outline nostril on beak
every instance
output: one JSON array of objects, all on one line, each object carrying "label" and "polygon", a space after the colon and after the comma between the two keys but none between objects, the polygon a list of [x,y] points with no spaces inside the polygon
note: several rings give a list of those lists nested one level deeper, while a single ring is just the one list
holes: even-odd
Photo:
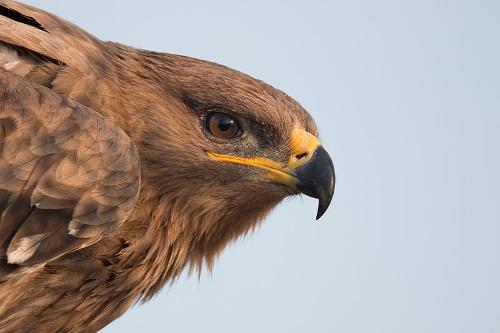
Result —
[{"label": "nostril on beak", "polygon": [[303,153],[302,153],[295,155],[295,157],[298,161],[299,160],[307,156],[308,154],[309,153],[305,152]]}]

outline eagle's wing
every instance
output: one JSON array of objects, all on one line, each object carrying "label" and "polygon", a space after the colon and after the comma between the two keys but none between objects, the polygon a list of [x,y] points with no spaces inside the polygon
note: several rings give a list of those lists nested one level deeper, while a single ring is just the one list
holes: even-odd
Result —
[{"label": "eagle's wing", "polygon": [[106,53],[106,44],[69,22],[57,16],[23,4],[7,0],[0,0],[0,66],[21,76],[32,82],[42,85],[73,100],[90,107],[95,111],[100,112],[104,102],[103,95],[112,94],[107,87],[114,86],[113,82],[109,83],[110,78],[105,74],[110,67]]},{"label": "eagle's wing", "polygon": [[0,280],[79,248],[91,245],[119,224],[133,208],[139,190],[140,172],[138,154],[129,137],[116,125],[99,114],[48,89],[0,68]]}]

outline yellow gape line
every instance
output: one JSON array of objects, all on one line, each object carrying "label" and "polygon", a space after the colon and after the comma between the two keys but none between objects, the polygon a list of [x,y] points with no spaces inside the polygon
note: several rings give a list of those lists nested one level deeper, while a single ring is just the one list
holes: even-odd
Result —
[{"label": "yellow gape line", "polygon": [[310,160],[314,152],[320,143],[316,137],[302,129],[294,129],[290,140],[291,154],[287,164],[275,161],[262,157],[241,157],[210,152],[207,153],[210,158],[217,160],[240,164],[265,170],[269,172],[262,175],[262,178],[292,187],[295,187],[297,180],[295,176],[295,170]]}]

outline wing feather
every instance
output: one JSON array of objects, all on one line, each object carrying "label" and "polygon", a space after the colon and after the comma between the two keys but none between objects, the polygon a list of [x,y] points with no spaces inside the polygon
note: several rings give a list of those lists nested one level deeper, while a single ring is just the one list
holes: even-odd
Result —
[{"label": "wing feather", "polygon": [[[101,95],[107,72],[111,70],[107,55],[108,45],[71,23],[57,16],[27,5],[7,0],[0,0],[0,67],[20,75],[30,81],[49,88],[100,113],[103,103]],[[48,144],[40,147],[42,154],[54,147]],[[63,121],[65,117],[58,117],[55,122]]]},{"label": "wing feather", "polygon": [[67,99],[46,88],[28,81],[11,72],[0,69],[0,119],[10,119],[11,128],[8,135],[0,136],[0,279],[5,279],[28,266],[42,264],[49,260],[94,243],[124,220],[134,206],[140,183],[140,171],[138,154],[129,137],[111,121],[90,109]]}]

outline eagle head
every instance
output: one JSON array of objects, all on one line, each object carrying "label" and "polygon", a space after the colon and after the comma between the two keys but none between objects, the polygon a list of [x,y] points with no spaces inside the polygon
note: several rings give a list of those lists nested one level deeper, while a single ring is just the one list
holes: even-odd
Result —
[{"label": "eagle head", "polygon": [[319,141],[317,128],[312,118],[300,104],[284,93],[261,81],[221,65],[188,57],[143,51],[140,59],[149,59],[143,65],[146,69],[154,68],[154,83],[151,88],[162,90],[152,92],[141,112],[146,115],[138,143],[143,167],[152,173],[144,179],[157,189],[155,193],[163,198],[171,209],[162,212],[175,231],[176,239],[185,236],[190,242],[189,251],[208,257],[219,252],[228,242],[251,229],[274,207],[287,196],[303,194],[319,199],[319,204],[316,219],[320,218],[328,208],[334,192],[335,176],[332,160]]}]

